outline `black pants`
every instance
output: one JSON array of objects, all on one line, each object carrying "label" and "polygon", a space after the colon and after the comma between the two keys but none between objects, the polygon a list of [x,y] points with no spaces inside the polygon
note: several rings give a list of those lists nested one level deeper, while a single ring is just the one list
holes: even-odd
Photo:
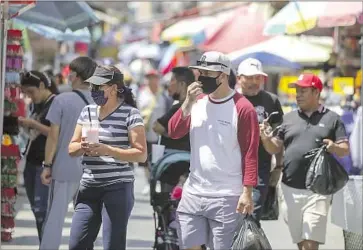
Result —
[{"label": "black pants", "polygon": [[72,220],[71,232],[70,236],[69,247],[70,250],[93,249],[93,245],[98,235],[101,224],[103,222],[103,250],[122,250],[126,249],[126,241],[127,225],[134,203],[134,185],[133,181],[128,183],[119,183],[103,187],[86,187],[81,185],[76,199],[75,210]]},{"label": "black pants", "polygon": [[258,224],[259,227],[260,225],[260,221],[263,210],[263,207],[265,203],[267,197],[269,181],[270,173],[270,168],[271,167],[267,166],[263,168],[259,168],[258,173],[259,177],[258,178],[258,185],[254,188],[253,189],[253,195],[254,209],[253,214],[252,214]]}]

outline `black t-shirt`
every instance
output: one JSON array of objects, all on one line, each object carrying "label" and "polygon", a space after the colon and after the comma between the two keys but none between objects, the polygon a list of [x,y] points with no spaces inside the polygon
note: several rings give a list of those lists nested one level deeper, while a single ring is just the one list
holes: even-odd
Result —
[{"label": "black t-shirt", "polygon": [[[179,139],[172,139],[168,137],[164,136],[162,136],[161,140],[161,144],[166,146],[165,147],[165,148],[170,149],[182,150],[186,151],[190,151],[190,145],[189,132],[187,135]],[[163,116],[157,120],[165,129],[167,133],[168,131],[168,123],[171,118],[177,111],[181,106],[183,104],[180,103],[173,105],[169,111]]]},{"label": "black t-shirt", "polygon": [[282,182],[288,186],[299,189],[306,189],[305,181],[309,163],[304,159],[303,155],[309,151],[320,146],[319,140],[330,139],[334,142],[347,139],[346,131],[344,124],[336,113],[323,107],[320,111],[316,111],[309,117],[304,113],[298,110],[293,111],[285,115],[283,119],[283,122],[277,134],[278,138],[284,142],[285,151],[284,160],[284,165]]},{"label": "black t-shirt", "polygon": [[[279,114],[271,117],[270,124],[275,127],[281,124],[283,116],[283,111],[280,103],[277,96],[273,94],[263,90],[262,90],[255,96],[245,96],[254,106],[257,114],[259,123],[261,123],[265,119],[273,112],[279,112]],[[258,160],[259,164],[259,168],[266,168],[270,169],[271,165],[271,155],[267,152],[263,146],[262,142],[260,140],[259,151],[259,158]]]},{"label": "black t-shirt", "polygon": [[[27,147],[29,147],[26,158],[27,162],[32,163],[30,164],[38,165],[40,166],[44,160],[45,156],[45,146],[47,138],[47,137],[42,134],[41,133],[36,131],[32,131],[32,133],[37,133],[37,135],[34,140],[30,141],[29,142]],[[34,109],[31,115],[31,118],[36,120],[42,124],[46,126],[50,126],[50,122],[46,119],[47,114],[52,103],[54,99],[55,95],[52,95],[43,103],[34,106]]]}]

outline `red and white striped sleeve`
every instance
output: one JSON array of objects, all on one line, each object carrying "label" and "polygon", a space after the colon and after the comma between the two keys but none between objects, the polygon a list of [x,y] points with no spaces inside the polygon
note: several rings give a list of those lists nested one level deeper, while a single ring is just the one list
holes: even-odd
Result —
[{"label": "red and white striped sleeve", "polygon": [[238,115],[237,133],[238,141],[240,146],[242,158],[241,160],[241,164],[243,179],[243,186],[257,186],[258,180],[258,154],[260,137],[259,130],[259,126],[256,112],[254,108],[250,102],[244,97],[242,95],[236,94],[234,98],[235,103]]}]

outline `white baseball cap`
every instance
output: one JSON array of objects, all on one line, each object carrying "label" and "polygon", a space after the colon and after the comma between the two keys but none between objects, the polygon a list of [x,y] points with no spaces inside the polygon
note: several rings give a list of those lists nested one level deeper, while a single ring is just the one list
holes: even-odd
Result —
[{"label": "white baseball cap", "polygon": [[238,76],[242,75],[249,76],[258,75],[262,75],[266,77],[268,76],[267,74],[263,72],[262,64],[259,60],[252,58],[248,58],[240,63],[238,67]]},{"label": "white baseball cap", "polygon": [[231,62],[228,57],[224,54],[220,52],[215,51],[211,51],[209,52],[205,52],[197,62],[197,66],[191,66],[188,68],[196,69],[205,70],[209,71],[222,72],[228,75],[230,75],[231,67]]}]

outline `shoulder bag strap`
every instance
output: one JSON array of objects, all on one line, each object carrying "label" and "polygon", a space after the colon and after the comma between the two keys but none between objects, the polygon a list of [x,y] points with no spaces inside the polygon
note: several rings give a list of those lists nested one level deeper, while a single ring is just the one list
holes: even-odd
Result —
[{"label": "shoulder bag strap", "polygon": [[73,92],[77,94],[86,104],[87,105],[89,105],[89,103],[82,92],[78,90],[73,90]]}]

